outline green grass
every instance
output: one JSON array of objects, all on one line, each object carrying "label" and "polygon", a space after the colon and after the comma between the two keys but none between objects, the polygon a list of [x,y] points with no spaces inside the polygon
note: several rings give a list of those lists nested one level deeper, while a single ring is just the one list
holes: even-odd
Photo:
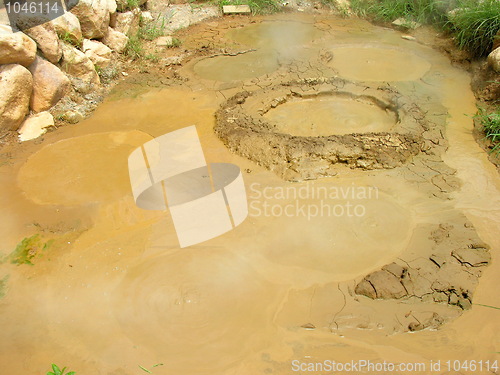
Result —
[{"label": "green grass", "polygon": [[136,36],[130,36],[125,49],[125,54],[135,60],[136,59],[141,58],[144,54],[144,48],[143,43],[139,35],[134,35]]},{"label": "green grass", "polygon": [[[491,50],[494,38],[500,27],[500,0],[457,0],[453,1],[441,0],[351,0],[351,8],[357,15],[375,20],[375,21],[390,22],[402,17],[412,21],[433,25],[452,34],[458,46],[470,52],[473,57],[486,56]],[[456,8],[461,10],[448,13]]]},{"label": "green grass", "polygon": [[496,0],[484,0],[481,2],[477,0],[460,0],[460,6],[461,10],[453,14],[449,21],[448,25],[455,35],[458,46],[468,51],[475,57],[486,56],[491,50],[496,35],[500,28],[500,1]]},{"label": "green grass", "polygon": [[495,111],[489,112],[483,108],[479,108],[479,110],[475,117],[477,119],[481,122],[482,128],[486,136],[492,143],[492,148],[491,152],[495,153],[500,154],[500,108],[497,108]]},{"label": "green grass", "polygon": [[47,250],[53,243],[54,240],[44,241],[39,234],[37,234],[30,237],[25,238],[17,245],[15,250],[7,257],[10,262],[14,264],[26,264],[33,265],[33,259],[38,256],[40,256],[42,252]]},{"label": "green grass", "polygon": [[52,371],[47,372],[47,375],[75,375],[75,373],[74,371],[68,372],[64,372],[66,371],[66,367],[65,367],[62,369],[60,369],[57,365],[53,364],[52,365]]},{"label": "green grass", "polygon": [[164,35],[164,30],[166,26],[166,19],[161,15],[151,22],[145,24],[139,29],[138,34],[141,39],[148,40],[153,40],[160,36]]}]

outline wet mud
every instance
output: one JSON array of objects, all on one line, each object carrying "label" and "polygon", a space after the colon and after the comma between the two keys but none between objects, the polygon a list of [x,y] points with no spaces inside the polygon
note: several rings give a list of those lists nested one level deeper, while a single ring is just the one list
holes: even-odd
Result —
[{"label": "wet mud", "polygon": [[[328,15],[287,14],[279,16],[214,20],[184,31],[185,46],[196,51],[178,69],[169,87],[127,91],[130,86],[125,80],[88,120],[50,132],[39,141],[3,148],[0,159],[2,217],[0,257],[0,369],[8,374],[45,373],[54,362],[83,374],[128,375],[143,373],[142,366],[155,374],[291,374],[294,359],[305,362],[366,360],[376,362],[410,363],[455,360],[496,360],[498,350],[499,311],[485,306],[500,306],[498,286],[500,235],[500,177],[472,136],[475,100],[470,88],[470,76],[428,45],[402,39],[400,33],[353,19],[347,20]],[[128,179],[127,154],[152,138],[195,124],[208,162],[236,163],[244,172],[250,216],[233,231],[190,248],[180,250],[169,211],[146,211],[135,206]],[[324,103],[341,103],[349,99],[356,115],[366,111],[368,116],[340,116]],[[41,236],[17,249],[31,256],[32,264],[12,264],[10,256],[23,239]],[[324,115],[304,116],[301,106],[313,102]],[[361,65],[352,70],[346,59]]]}]

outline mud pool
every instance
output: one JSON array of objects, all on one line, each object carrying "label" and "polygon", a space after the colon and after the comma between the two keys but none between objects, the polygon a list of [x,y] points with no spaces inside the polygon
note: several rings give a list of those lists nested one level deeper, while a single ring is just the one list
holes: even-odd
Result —
[{"label": "mud pool", "polygon": [[[194,26],[184,45],[195,48],[208,40],[229,50],[196,56],[178,70],[183,82],[135,96],[111,95],[87,121],[46,134],[42,142],[31,142],[3,150],[0,159],[2,234],[0,277],[0,340],[0,372],[7,374],[42,374],[49,370],[50,362],[63,365],[80,374],[132,375],[142,373],[139,364],[157,374],[291,374],[294,359],[305,362],[367,360],[374,362],[419,363],[453,360],[497,360],[500,349],[498,311],[481,305],[500,306],[498,287],[500,236],[500,177],[472,136],[472,115],[477,112],[468,74],[452,65],[447,58],[423,43],[402,39],[399,32],[374,26],[362,20],[346,20],[324,15],[287,15],[252,18],[256,23],[225,18]],[[207,161],[234,163],[244,171],[250,216],[232,232],[189,248],[180,249],[169,212],[140,210],[133,202],[127,168],[128,153],[153,138],[193,123],[197,128]],[[233,97],[235,109],[247,107],[269,137],[286,133],[287,140],[306,139],[308,145],[329,136],[346,137],[346,151],[337,149],[335,162],[312,158],[304,145],[292,150],[276,147],[266,163],[255,159],[258,142],[242,140],[248,129],[236,127],[215,133],[213,127],[231,125],[231,116],[223,114]],[[314,82],[335,82],[336,91],[361,87],[395,96],[394,111],[344,97],[316,96],[323,89]],[[366,162],[367,145],[390,147],[396,136],[412,133],[414,150],[394,165],[376,155],[372,164]],[[12,264],[10,255],[22,239],[39,236],[29,255],[33,264]],[[274,103],[263,112],[258,110],[284,95],[294,95],[290,90],[309,97]],[[294,169],[281,167],[280,158],[289,158]],[[243,93],[257,93],[238,103]],[[293,89],[278,85],[293,81]],[[382,274],[387,283],[376,284]],[[118,94],[126,81],[115,88]],[[345,138],[337,138],[339,148]]]}]

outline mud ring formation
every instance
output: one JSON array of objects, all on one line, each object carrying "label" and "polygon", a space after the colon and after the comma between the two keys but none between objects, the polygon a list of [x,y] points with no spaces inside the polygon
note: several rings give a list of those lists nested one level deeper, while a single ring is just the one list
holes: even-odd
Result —
[{"label": "mud ring formation", "polygon": [[[424,115],[417,105],[409,101],[389,85],[370,86],[358,84],[337,78],[331,79],[314,78],[285,83],[253,92],[239,92],[227,100],[216,113],[216,121],[215,132],[230,150],[255,162],[274,172],[287,181],[309,180],[336,175],[340,165],[367,170],[374,169],[391,169],[405,164],[414,156],[418,154],[424,144],[422,134],[429,128]],[[297,136],[277,131],[275,126],[263,117],[267,112],[293,99],[312,99],[326,96],[348,98],[370,104],[393,114],[396,120],[395,131],[389,132],[377,132],[322,136]]]}]

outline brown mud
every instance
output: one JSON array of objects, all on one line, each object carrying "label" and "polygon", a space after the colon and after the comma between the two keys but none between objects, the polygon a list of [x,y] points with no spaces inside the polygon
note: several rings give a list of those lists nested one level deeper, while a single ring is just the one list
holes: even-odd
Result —
[{"label": "brown mud", "polygon": [[[472,136],[475,102],[469,74],[451,64],[449,59],[423,43],[402,39],[399,32],[329,15],[291,14],[267,17],[217,19],[182,31],[184,49],[193,51],[178,68],[166,63],[154,73],[141,73],[119,83],[91,117],[76,125],[62,127],[35,142],[3,147],[0,162],[2,222],[0,313],[0,368],[7,374],[45,373],[54,362],[83,374],[129,375],[142,373],[141,365],[156,374],[290,374],[293,360],[309,362],[365,360],[407,363],[455,360],[494,361],[498,356],[499,311],[481,305],[500,306],[498,290],[500,235],[500,177]],[[245,173],[250,215],[243,224],[225,235],[186,249],[179,248],[169,212],[142,210],[135,206],[128,182],[127,156],[134,149],[152,138],[195,123],[208,162],[235,162]],[[256,117],[265,136],[301,142],[309,135],[284,135],[261,110],[290,91],[290,83],[299,95],[268,109],[268,113],[312,93],[306,100],[318,100],[317,91],[328,91],[328,98],[337,98],[341,81],[352,99],[383,110],[396,122],[388,129],[369,129],[356,133],[356,125],[343,125],[342,134],[310,134],[314,140],[351,138],[349,147],[372,133],[376,148],[383,147],[383,133],[415,137],[417,146],[399,159],[389,155],[396,163],[384,165],[378,154],[371,158],[379,164],[374,170],[355,163],[332,163],[331,170],[287,181],[271,170],[282,160],[261,154],[269,163],[256,164],[257,157],[230,151],[213,130],[235,125],[223,111],[230,107],[246,126],[255,126]],[[6,260],[22,239],[37,234],[52,244],[46,249],[31,248],[34,266],[12,264]],[[342,77],[342,60],[347,50],[374,75]],[[273,63],[262,61],[266,69],[241,72],[243,66],[261,58],[264,53]],[[377,55],[375,65],[365,58],[367,48],[396,51]],[[209,64],[220,57],[226,69],[223,75]],[[377,66],[389,66],[399,59],[398,68],[381,72]],[[249,153],[260,144],[250,141],[245,148]],[[243,59],[244,63],[226,64],[231,59]],[[336,126],[323,122],[321,129]],[[449,372],[443,365],[438,374]]]}]

